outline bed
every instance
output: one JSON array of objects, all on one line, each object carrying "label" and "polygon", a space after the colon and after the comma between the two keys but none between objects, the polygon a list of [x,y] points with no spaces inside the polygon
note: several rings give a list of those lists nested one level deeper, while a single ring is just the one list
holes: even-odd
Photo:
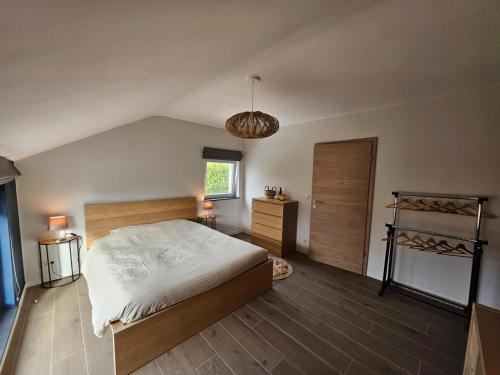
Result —
[{"label": "bed", "polygon": [[193,220],[197,214],[197,205],[194,197],[172,199],[104,204],[89,204],[85,206],[85,215],[88,253],[85,271],[93,310],[93,319],[95,334],[102,335],[109,325],[113,335],[115,374],[129,374],[140,367],[264,292],[272,287],[272,262],[268,261],[265,250],[230,237],[189,220]]}]

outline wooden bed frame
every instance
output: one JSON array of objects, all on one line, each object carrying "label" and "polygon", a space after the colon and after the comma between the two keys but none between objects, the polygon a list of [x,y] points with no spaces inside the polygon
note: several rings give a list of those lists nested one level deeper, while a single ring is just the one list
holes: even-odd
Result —
[{"label": "wooden bed frame", "polygon": [[[111,324],[115,369],[117,375],[129,374],[182,342],[263,293],[272,287],[272,261],[267,261],[206,292],[185,300],[130,324],[125,325],[119,321]],[[94,240],[109,234],[110,230],[125,226],[143,224],[175,219],[195,219],[197,215],[196,197],[183,198],[85,205],[85,215],[87,248],[90,248]]]}]

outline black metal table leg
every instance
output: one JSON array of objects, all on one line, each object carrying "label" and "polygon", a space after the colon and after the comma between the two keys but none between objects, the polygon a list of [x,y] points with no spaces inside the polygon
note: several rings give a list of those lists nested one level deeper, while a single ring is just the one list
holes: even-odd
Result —
[{"label": "black metal table leg", "polygon": [[43,272],[42,255],[42,251],[41,246],[42,246],[39,242],[38,244],[39,251],[40,265],[40,273],[42,284],[43,286]]},{"label": "black metal table leg", "polygon": [[78,273],[80,276],[81,272],[80,255],[81,242],[80,237],[77,237],[77,251],[78,269]]},{"label": "black metal table leg", "polygon": [[73,281],[75,280],[74,276],[73,263],[72,250],[71,241],[68,242],[69,247],[70,259],[71,272],[71,276]]},{"label": "black metal table leg", "polygon": [[[46,253],[47,266],[49,282],[49,287],[52,287],[52,283],[50,267],[50,262],[48,249],[48,245],[45,245]],[[43,284],[43,280],[42,278],[42,282]]]}]

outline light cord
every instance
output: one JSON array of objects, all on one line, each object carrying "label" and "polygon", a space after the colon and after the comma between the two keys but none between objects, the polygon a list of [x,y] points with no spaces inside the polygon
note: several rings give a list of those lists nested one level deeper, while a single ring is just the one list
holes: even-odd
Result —
[{"label": "light cord", "polygon": [[252,79],[252,95],[251,104],[252,110],[251,110],[253,114],[254,108],[254,85],[255,81],[256,80]]}]

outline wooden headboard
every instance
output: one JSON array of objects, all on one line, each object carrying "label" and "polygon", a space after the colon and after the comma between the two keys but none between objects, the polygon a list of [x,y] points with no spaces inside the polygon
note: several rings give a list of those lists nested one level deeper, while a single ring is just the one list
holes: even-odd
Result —
[{"label": "wooden headboard", "polygon": [[85,204],[85,211],[86,239],[87,248],[90,248],[94,241],[109,234],[112,229],[133,225],[153,223],[166,220],[179,219],[195,219],[197,216],[197,203],[195,197],[186,197],[184,198],[125,202],[100,204]]}]

